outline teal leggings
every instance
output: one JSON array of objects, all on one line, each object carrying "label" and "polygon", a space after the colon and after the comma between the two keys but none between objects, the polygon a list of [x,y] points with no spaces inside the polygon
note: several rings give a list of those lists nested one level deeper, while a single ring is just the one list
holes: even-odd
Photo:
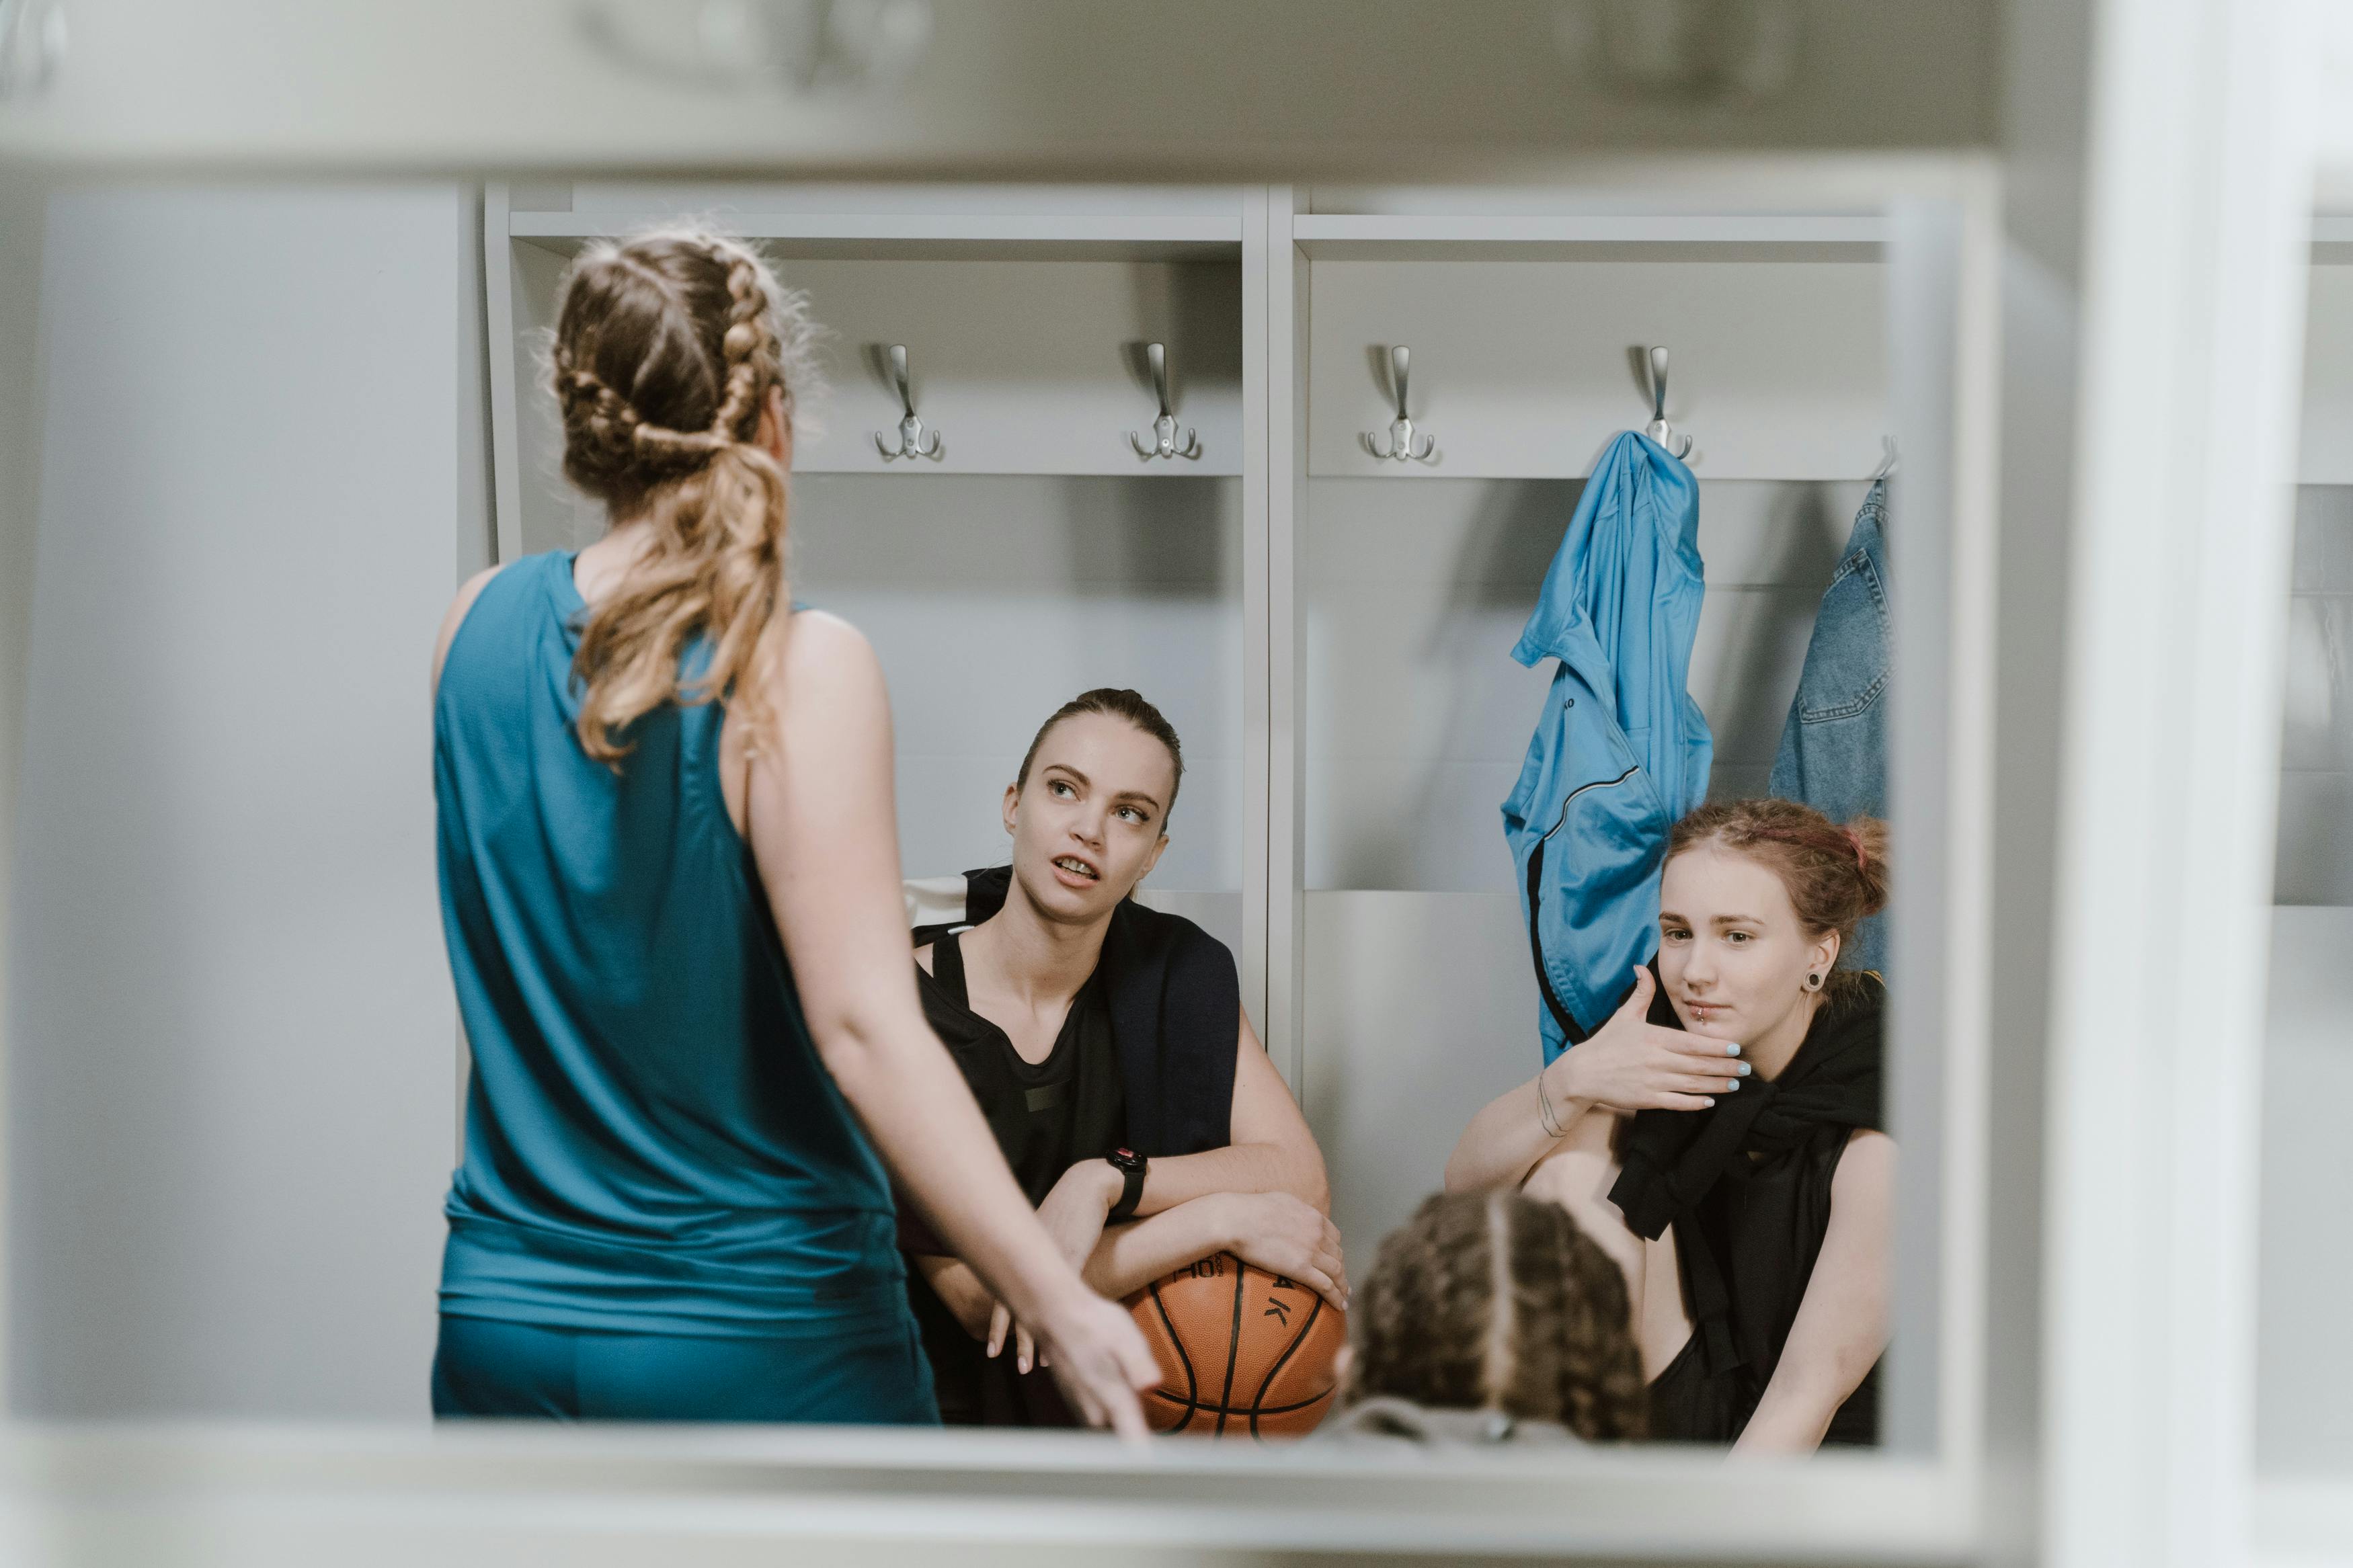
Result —
[{"label": "teal leggings", "polygon": [[929,1366],[911,1317],[791,1338],[718,1338],[578,1330],[444,1314],[432,1373],[432,1405],[437,1417],[533,1417],[566,1420],[797,1422],[938,1425]]}]

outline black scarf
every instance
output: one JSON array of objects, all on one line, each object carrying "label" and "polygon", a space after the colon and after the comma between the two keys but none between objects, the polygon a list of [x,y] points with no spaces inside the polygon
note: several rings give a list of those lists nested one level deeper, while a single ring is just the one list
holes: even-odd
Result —
[{"label": "black scarf", "polygon": [[[1129,899],[1113,911],[1098,963],[1104,980],[1124,1093],[1128,1146],[1149,1158],[1175,1157],[1229,1145],[1240,1012],[1239,976],[1230,950],[1190,921],[1147,909]],[[1010,866],[967,871],[965,924],[978,924],[1001,910],[1010,890]],[[928,927],[913,933],[919,948],[950,927]]]},{"label": "black scarf", "polygon": [[[1866,974],[1849,984],[1820,1009],[1797,1053],[1777,1079],[1748,1079],[1705,1112],[1643,1111],[1636,1116],[1620,1141],[1621,1174],[1609,1194],[1631,1229],[1654,1239],[1674,1222],[1692,1315],[1711,1376],[1746,1365],[1767,1378],[1802,1296],[1827,1215],[1757,1214],[1741,1227],[1762,1247],[1730,1246],[1701,1221],[1700,1205],[1725,1183],[1748,1187],[1753,1171],[1829,1133],[1840,1142],[1852,1129],[1883,1129],[1883,985]],[[1767,1206],[1809,1202],[1796,1185],[1776,1184]],[[1649,1020],[1663,1026],[1681,1027],[1662,989]],[[1729,1278],[1740,1279],[1744,1322],[1735,1325]]]}]

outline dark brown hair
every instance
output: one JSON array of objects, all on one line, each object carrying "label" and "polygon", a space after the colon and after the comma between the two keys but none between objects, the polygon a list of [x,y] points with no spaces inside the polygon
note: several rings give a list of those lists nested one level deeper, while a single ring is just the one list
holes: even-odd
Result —
[{"label": "dark brown hair", "polygon": [[1123,718],[1166,748],[1173,767],[1171,795],[1164,808],[1163,828],[1173,809],[1184,771],[1181,745],[1176,731],[1156,707],[1133,689],[1097,688],[1082,693],[1057,710],[1038,731],[1021,762],[1015,784],[1017,794],[1025,787],[1039,750],[1049,734],[1063,721],[1082,714],[1101,714]]},{"label": "dark brown hair", "polygon": [[1711,843],[1758,861],[1777,874],[1787,890],[1802,929],[1815,940],[1834,931],[1840,938],[1841,965],[1860,921],[1885,908],[1889,886],[1886,823],[1877,818],[1859,816],[1841,827],[1810,806],[1786,799],[1762,798],[1706,805],[1687,815],[1672,830],[1667,858]]},{"label": "dark brown hair", "polygon": [[1626,1280],[1618,1266],[1557,1205],[1499,1189],[1489,1194],[1438,1194],[1426,1200],[1409,1223],[1386,1238],[1349,1316],[1355,1352],[1345,1400],[1395,1394],[1431,1408],[1498,1410],[1520,1418],[1558,1422],[1588,1441],[1639,1439],[1647,1434],[1647,1392],[1632,1332]]},{"label": "dark brown hair", "polygon": [[[617,736],[638,718],[667,700],[706,701],[746,687],[754,722],[766,721],[747,676],[788,603],[786,583],[786,484],[783,467],[754,442],[771,388],[784,391],[787,415],[812,376],[812,330],[802,297],[784,291],[764,261],[742,245],[709,232],[665,232],[588,246],[566,272],[548,369],[564,425],[564,474],[618,521],[651,521],[651,542],[617,591],[588,616],[574,666],[584,694],[576,728],[586,752],[612,763],[628,752]],[[680,681],[681,653],[698,634],[710,637],[711,662],[693,680]]]}]

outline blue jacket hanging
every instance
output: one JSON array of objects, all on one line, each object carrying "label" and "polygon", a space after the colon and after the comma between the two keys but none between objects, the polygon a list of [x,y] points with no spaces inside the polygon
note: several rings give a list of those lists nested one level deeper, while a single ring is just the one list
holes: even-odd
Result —
[{"label": "blue jacket hanging", "polygon": [[1513,657],[1529,668],[1547,656],[1560,661],[1515,787],[1502,808],[1541,994],[1540,1027],[1546,1062],[1595,1030],[1630,989],[1630,972],[1656,951],[1660,871],[1670,827],[1704,798],[1712,760],[1712,732],[1685,685],[1705,584],[1697,542],[1697,484],[1687,468],[1653,441],[1629,431],[1612,439],[1587,482]]}]

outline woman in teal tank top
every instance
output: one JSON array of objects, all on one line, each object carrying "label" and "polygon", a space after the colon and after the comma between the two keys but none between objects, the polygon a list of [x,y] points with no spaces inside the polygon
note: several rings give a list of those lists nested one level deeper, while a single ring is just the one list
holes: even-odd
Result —
[{"label": "woman in teal tank top", "polygon": [[1090,1293],[1032,1214],[915,997],[897,871],[887,695],[871,648],[843,622],[790,609],[784,564],[791,395],[808,361],[804,308],[746,248],[706,234],[669,234],[586,250],[566,279],[552,361],[570,480],[608,509],[612,531],[585,552],[530,556],[470,582],[448,614],[436,658],[436,774],[444,923],[471,1058],[464,1154],[450,1191],[432,1398],[440,1415],[925,1422],[938,1419],[904,1289],[885,1165],[1018,1317],[1034,1325],[1073,1399],[1095,1421],[1142,1432],[1134,1393],[1155,1380],[1152,1359],[1123,1310]]}]

